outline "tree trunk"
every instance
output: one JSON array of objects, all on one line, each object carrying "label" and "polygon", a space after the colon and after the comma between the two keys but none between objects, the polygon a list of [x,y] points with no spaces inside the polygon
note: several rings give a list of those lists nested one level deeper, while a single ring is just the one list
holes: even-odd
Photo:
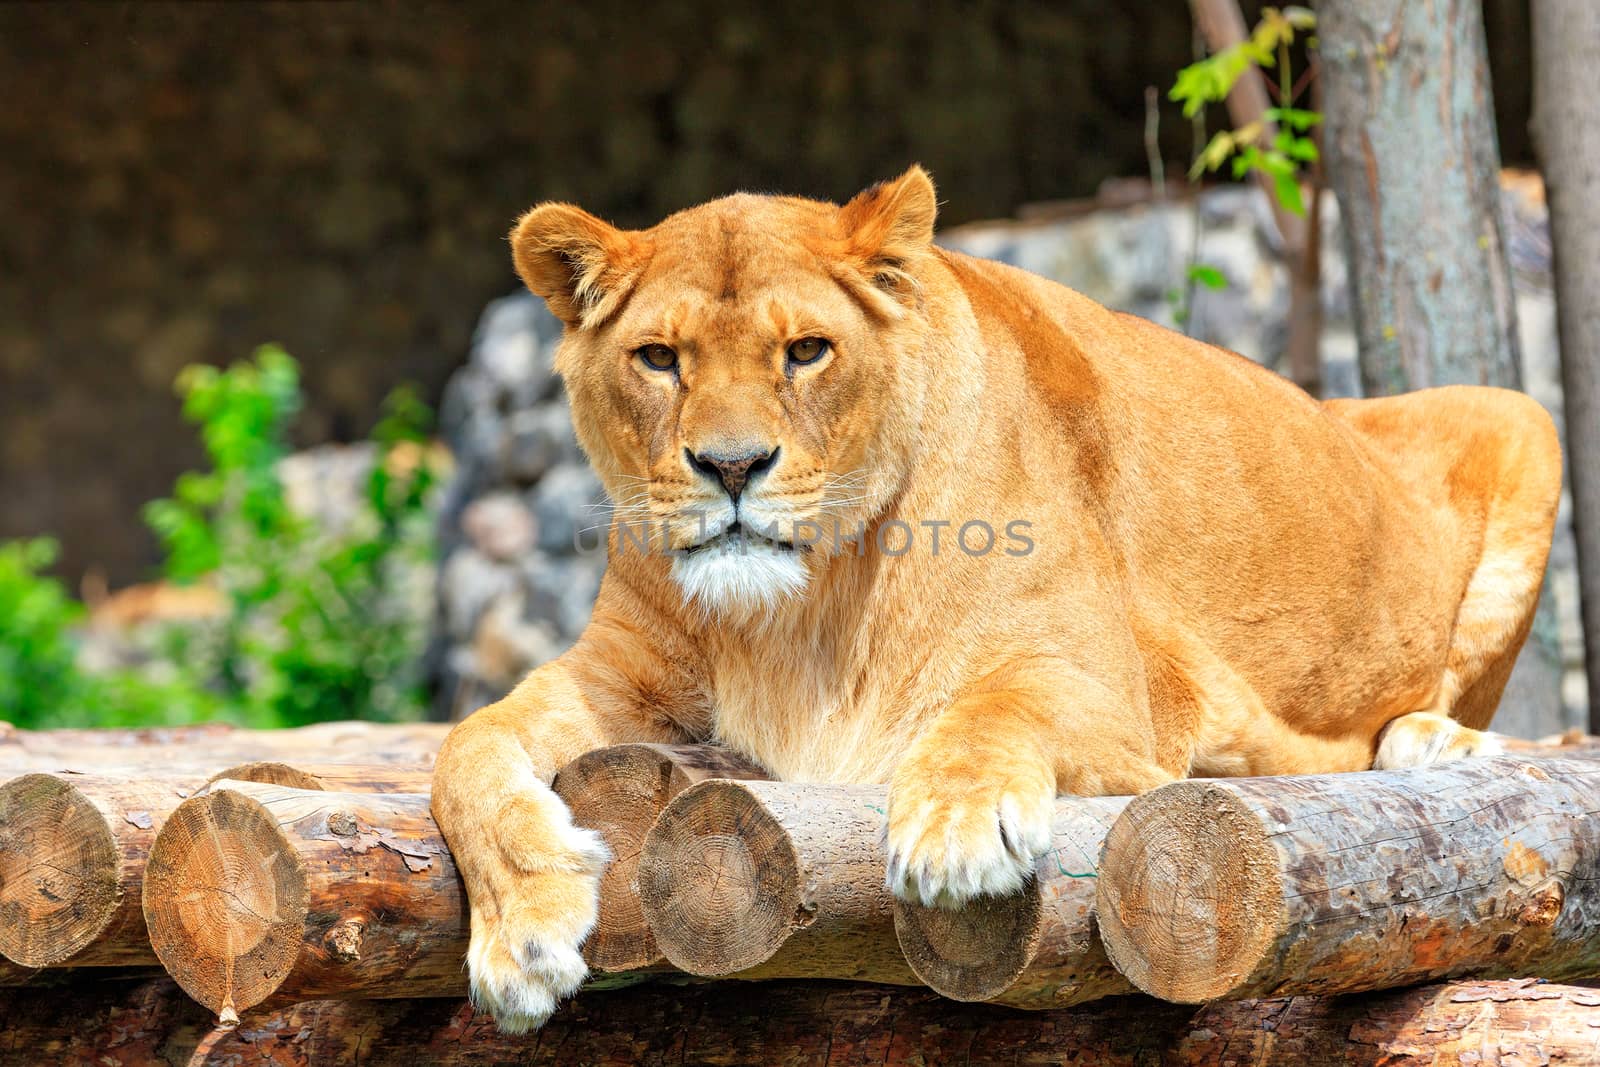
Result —
[{"label": "tree trunk", "polygon": [[[1276,196],[1271,176],[1257,170],[1256,183],[1270,206],[1283,246],[1283,256],[1290,279],[1286,358],[1287,376],[1313,396],[1322,396],[1320,345],[1323,321],[1321,299],[1320,188],[1314,179],[1308,198],[1309,217],[1300,217],[1285,209]],[[1189,0],[1194,23],[1212,53],[1218,52],[1247,39],[1248,30],[1237,0]],[[1270,141],[1278,128],[1265,114],[1272,104],[1260,78],[1251,69],[1235,83],[1226,100],[1229,117],[1234,129],[1261,122],[1264,141]]]},{"label": "tree trunk", "polygon": [[505,1036],[461,1000],[314,1002],[250,1016],[235,1030],[220,1029],[168,979],[79,984],[65,990],[20,990],[0,999],[0,1067],[247,1063],[261,1067],[302,1067],[359,1062],[366,1067],[465,1067],[485,1063],[606,1067],[718,1067],[734,1064],[781,1064],[787,1067],[944,1067],[1004,1063],[1020,1067],[1055,1067],[1066,1062],[1091,1067],[1426,1067],[1458,1063],[1592,1064],[1600,1013],[1600,989],[1514,982],[1457,983],[1352,998],[1293,998],[1213,1004],[1200,1009],[1121,997],[1070,1011],[1018,1013],[990,1006],[954,1004],[925,990],[780,981],[746,988],[733,997],[725,989],[658,984],[605,994],[582,994],[566,1005],[535,1035]]},{"label": "tree trunk", "polygon": [[146,857],[159,827],[196,784],[193,778],[148,778],[129,780],[79,775],[29,773],[0,784],[0,955],[24,967],[149,965],[156,962],[148,943],[140,901]]},{"label": "tree trunk", "polygon": [[1259,996],[1359,992],[1466,974],[1564,979],[1600,976],[1600,760],[1507,757],[1392,772],[1177,782],[1134,799],[1107,835],[1096,898],[1099,927],[1109,957],[1136,986],[1163,999],[1189,1003]]},{"label": "tree trunk", "polygon": [[1543,164],[1553,244],[1564,405],[1585,640],[1591,730],[1600,730],[1600,117],[1593,107],[1600,94],[1600,8],[1590,0],[1533,0],[1534,72],[1534,137]]},{"label": "tree trunk", "polygon": [[998,1002],[1033,1009],[1058,1008],[1133,991],[1133,987],[1111,966],[1094,926],[1095,875],[1106,833],[1128,803],[1127,797],[1084,798],[1070,797],[1057,800],[1051,849],[1037,862],[1035,879],[1020,893],[1005,897],[979,899],[956,911],[894,901],[895,927],[900,946],[916,975],[933,990],[957,1000]]},{"label": "tree trunk", "polygon": [[709,781],[688,789],[668,805],[646,837],[638,868],[640,905],[665,958],[679,969],[702,976],[814,977],[917,985],[895,939],[890,895],[884,884],[883,834],[886,790],[883,786],[828,786],[756,781]]},{"label": "tree trunk", "polygon": [[[1514,298],[1503,236],[1499,187],[1500,166],[1480,1],[1466,0],[1443,5],[1402,0],[1324,0],[1318,7],[1320,53],[1325,79],[1325,146],[1328,171],[1341,207],[1364,394],[1376,396],[1447,384],[1476,384],[1520,388],[1522,377]],[[1533,632],[1506,691],[1506,727],[1533,735],[1560,730],[1564,722],[1554,605],[1547,584]]]},{"label": "tree trunk", "polygon": [[1501,234],[1498,152],[1480,3],[1473,0],[1437,6],[1397,0],[1326,0],[1318,6],[1320,50],[1326,73],[1326,142],[1329,170],[1344,219],[1364,389],[1370,397],[1449,383],[1520,386],[1519,355],[1510,274]]},{"label": "tree trunk", "polygon": [[153,949],[163,965],[191,996],[226,1020],[270,998],[403,997],[461,990],[469,924],[464,891],[447,848],[431,818],[427,794],[367,794],[309,791],[267,784],[223,781],[174,809],[150,850],[142,903]]},{"label": "tree trunk", "polygon": [[594,970],[605,972],[632,971],[661,966],[665,961],[640,909],[637,876],[640,854],[645,836],[669,801],[694,784],[711,779],[766,779],[763,769],[717,746],[644,744],[640,743],[598,749],[577,758],[557,773],[551,788],[567,804],[576,825],[599,832],[614,856],[602,879],[598,923],[584,945],[584,956]]},{"label": "tree trunk", "polygon": [[224,723],[159,728],[26,731],[0,721],[0,770],[53,770],[67,767],[85,769],[174,763],[190,767],[210,767],[209,774],[235,763],[265,760],[359,763],[392,762],[430,766],[449,726],[437,723],[383,724],[351,721],[331,722],[284,730],[243,730]]}]

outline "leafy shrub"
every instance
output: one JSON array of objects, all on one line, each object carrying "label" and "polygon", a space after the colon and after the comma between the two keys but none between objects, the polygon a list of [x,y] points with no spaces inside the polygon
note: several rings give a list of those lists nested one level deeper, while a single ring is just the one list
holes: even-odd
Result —
[{"label": "leafy shrub", "polygon": [[280,465],[290,452],[288,432],[301,403],[298,366],[283,350],[269,346],[230,368],[189,367],[178,378],[185,418],[198,425],[210,466],[178,477],[171,497],[147,504],[144,516],[165,549],[164,576],[176,584],[206,582],[219,592],[225,608],[215,620],[164,627],[151,665],[89,673],[78,662],[72,631],[85,614],[58,582],[42,573],[55,556],[48,541],[0,546],[0,717],[22,725],[169,723],[221,716],[255,726],[293,725],[338,718],[406,719],[419,717],[425,707],[421,665],[429,609],[426,589],[396,587],[429,571],[434,548],[426,498],[436,479],[427,448],[428,409],[407,389],[391,394],[374,434],[375,453],[362,501],[353,518],[338,529],[323,528],[291,508]]}]

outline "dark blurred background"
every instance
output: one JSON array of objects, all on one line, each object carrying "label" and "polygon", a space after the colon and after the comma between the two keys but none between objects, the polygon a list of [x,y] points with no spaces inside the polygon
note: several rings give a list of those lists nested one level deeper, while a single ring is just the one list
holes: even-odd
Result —
[{"label": "dark blurred background", "polygon": [[[1029,202],[1089,196],[1109,177],[1145,174],[1145,87],[1167,88],[1193,51],[1184,3],[878,3],[781,5],[736,14],[711,3],[223,4],[0,4],[0,437],[0,539],[52,531],[62,539],[68,580],[94,567],[118,584],[147,576],[157,553],[137,509],[198,458],[193,429],[180,421],[171,382],[185,363],[237,360],[263,341],[280,341],[304,363],[308,408],[297,429],[303,444],[363,437],[390,385],[415,380],[432,401],[464,354],[484,302],[515,287],[503,239],[513,217],[537,199],[568,198],[624,224],[647,224],[668,212],[739,187],[838,198],[919,160],[940,182],[945,224],[1008,215]],[[1508,166],[1529,161],[1527,0],[1489,0],[1485,6],[1503,156]],[[1189,126],[1163,101],[1161,151],[1177,176],[1193,151]]]}]

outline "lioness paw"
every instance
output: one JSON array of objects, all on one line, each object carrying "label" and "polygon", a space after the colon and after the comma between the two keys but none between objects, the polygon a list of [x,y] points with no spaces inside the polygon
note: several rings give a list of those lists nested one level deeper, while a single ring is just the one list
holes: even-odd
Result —
[{"label": "lioness paw", "polygon": [[1021,889],[1033,872],[1035,859],[1050,847],[1054,786],[1045,776],[1016,778],[1003,782],[971,781],[936,774],[926,780],[900,779],[890,793],[887,838],[887,887],[900,899],[929,906],[958,907],[975,897],[1005,895]]},{"label": "lioness paw", "polygon": [[1399,717],[1386,725],[1380,734],[1373,768],[1379,770],[1418,767],[1451,760],[1498,755],[1505,751],[1498,734],[1468,728],[1441,714],[1430,712],[1416,712]]},{"label": "lioness paw", "polygon": [[[474,902],[468,958],[469,986],[473,1005],[490,1013],[501,1030],[516,1035],[542,1026],[562,1000],[579,989],[588,972],[580,946],[593,929],[598,915],[600,876],[610,856],[602,840],[590,831],[570,826],[562,828],[563,849],[558,855],[544,857],[539,871],[505,869],[494,874],[491,899],[482,909]],[[531,856],[515,866],[525,867]]]}]

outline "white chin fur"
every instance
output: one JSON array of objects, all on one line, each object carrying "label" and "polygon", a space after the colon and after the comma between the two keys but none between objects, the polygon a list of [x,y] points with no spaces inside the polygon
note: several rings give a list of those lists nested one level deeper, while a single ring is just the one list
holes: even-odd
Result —
[{"label": "white chin fur", "polygon": [[746,617],[777,606],[781,602],[802,592],[810,578],[805,565],[795,551],[774,547],[758,540],[732,540],[711,544],[690,554],[673,558],[672,575],[687,600],[714,614],[727,617]]}]

